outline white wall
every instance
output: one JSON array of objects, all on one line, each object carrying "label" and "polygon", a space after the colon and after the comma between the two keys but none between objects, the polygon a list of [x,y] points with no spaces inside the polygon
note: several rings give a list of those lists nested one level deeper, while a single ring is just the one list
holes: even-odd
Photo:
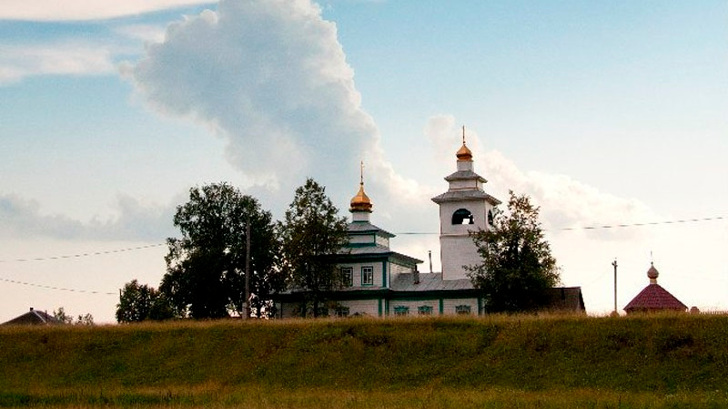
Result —
[{"label": "white wall", "polygon": [[443,315],[452,315],[456,314],[456,307],[460,305],[466,305],[470,306],[471,311],[471,315],[478,315],[478,303],[476,298],[470,298],[466,299],[443,299]]},{"label": "white wall", "polygon": [[389,306],[389,316],[395,316],[395,307],[402,306],[409,307],[409,316],[418,316],[418,307],[423,306],[428,306],[432,307],[432,315],[439,315],[439,299],[432,299],[428,300],[394,300],[390,301]]},{"label": "white wall", "polygon": [[362,314],[373,317],[379,317],[379,299],[374,299],[372,300],[352,300],[342,301],[338,303],[342,305],[349,308],[349,315]]},{"label": "white wall", "polygon": [[338,264],[337,269],[344,267],[349,267],[353,268],[353,287],[362,287],[362,267],[373,267],[373,284],[364,286],[364,288],[379,287],[383,287],[383,277],[382,275],[384,266],[384,262],[380,261],[372,261],[374,262],[356,263],[346,263]]}]

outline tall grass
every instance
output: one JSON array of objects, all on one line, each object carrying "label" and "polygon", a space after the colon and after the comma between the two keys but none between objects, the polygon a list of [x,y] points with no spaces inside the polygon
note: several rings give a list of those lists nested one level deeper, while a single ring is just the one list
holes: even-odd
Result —
[{"label": "tall grass", "polygon": [[482,390],[470,390],[446,388],[416,388],[402,391],[368,390],[265,388],[247,387],[223,388],[216,387],[182,391],[165,390],[133,392],[123,390],[101,391],[94,393],[87,391],[40,393],[34,394],[0,393],[0,407],[97,408],[102,407],[169,408],[193,407],[220,408],[239,407],[253,409],[293,408],[302,409],[386,408],[396,409],[403,408],[459,409],[492,408],[507,409],[516,408],[564,409],[589,408],[638,408],[642,409],[685,408],[695,409],[710,408],[725,408],[728,403],[728,398],[724,392],[687,392],[663,395],[646,392],[621,392],[592,389],[537,391],[527,391],[497,388],[489,388]]},{"label": "tall grass", "polygon": [[443,317],[380,320],[376,319],[190,322],[90,327],[0,328],[0,406],[25,406],[88,407],[95,406],[166,407],[182,406],[275,408],[282,407],[318,408],[389,407],[527,408],[618,407],[660,408],[667,407],[728,407],[728,317],[719,315],[663,315],[635,317],[492,316],[479,318]]}]

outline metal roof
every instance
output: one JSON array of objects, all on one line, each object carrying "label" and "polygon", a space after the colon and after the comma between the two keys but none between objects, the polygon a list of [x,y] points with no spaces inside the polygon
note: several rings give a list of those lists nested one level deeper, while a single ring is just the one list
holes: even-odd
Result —
[{"label": "metal roof", "polygon": [[356,221],[348,224],[347,229],[350,234],[376,233],[381,236],[389,237],[390,238],[395,237],[395,235],[372,224],[368,222],[364,221]]},{"label": "metal roof", "polygon": [[403,260],[413,264],[418,264],[423,262],[422,260],[397,252],[393,251],[388,247],[380,245],[367,245],[365,246],[353,246],[344,248],[336,255],[338,259],[345,259],[348,257],[353,256],[362,259],[368,256],[373,256],[380,257],[384,256],[399,260]]},{"label": "metal roof", "polygon": [[439,203],[452,201],[473,200],[485,200],[494,206],[500,204],[501,201],[486,193],[481,190],[472,189],[474,190],[458,190],[448,191],[431,199],[434,203]]},{"label": "metal roof", "polygon": [[581,289],[581,287],[555,287],[550,289],[548,294],[549,298],[549,303],[546,310],[553,312],[563,311],[568,312],[585,312],[585,306]]},{"label": "metal roof", "polygon": [[404,291],[408,292],[431,291],[469,290],[475,289],[470,280],[468,279],[442,280],[442,273],[419,273],[419,283],[415,284],[414,273],[402,273],[392,280],[391,287],[392,291]]},{"label": "metal roof", "polygon": [[471,170],[461,170],[453,173],[444,178],[448,182],[452,181],[461,180],[477,180],[483,183],[487,183],[487,180]]}]

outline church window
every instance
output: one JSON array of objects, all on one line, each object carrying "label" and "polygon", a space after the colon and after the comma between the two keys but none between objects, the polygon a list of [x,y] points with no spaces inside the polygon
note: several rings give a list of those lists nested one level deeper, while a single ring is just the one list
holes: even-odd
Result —
[{"label": "church window", "polygon": [[341,281],[343,286],[345,287],[349,287],[353,286],[353,268],[349,267],[343,267],[341,268],[340,269]]},{"label": "church window", "polygon": [[366,285],[373,285],[373,267],[369,266],[365,266],[361,268],[361,283],[363,286]]},{"label": "church window", "polygon": [[494,225],[494,216],[492,210],[489,210],[488,213],[488,224],[492,226]]},{"label": "church window", "polygon": [[418,306],[418,314],[421,315],[432,315],[433,311],[433,307],[428,305]]},{"label": "church window", "polygon": [[401,306],[395,306],[394,308],[394,312],[395,316],[405,316],[409,314],[409,307],[407,306],[403,306],[399,305]]},{"label": "church window", "polygon": [[466,209],[462,208],[454,212],[452,218],[452,225],[467,224],[474,224],[474,217],[471,212]]},{"label": "church window", "polygon": [[456,313],[456,314],[461,315],[469,315],[471,312],[471,306],[469,305],[459,305],[455,307]]}]

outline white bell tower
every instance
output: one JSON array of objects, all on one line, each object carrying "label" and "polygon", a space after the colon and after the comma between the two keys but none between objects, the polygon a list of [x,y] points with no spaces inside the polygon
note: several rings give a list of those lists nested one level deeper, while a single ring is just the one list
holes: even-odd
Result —
[{"label": "white bell tower", "polygon": [[493,217],[493,208],[502,202],[483,191],[483,186],[487,181],[473,171],[472,151],[466,146],[465,137],[465,127],[463,127],[463,136],[462,147],[456,152],[457,162],[457,171],[444,178],[449,184],[448,191],[431,199],[439,205],[440,227],[440,251],[443,280],[463,279],[467,278],[465,266],[474,265],[482,263],[476,247],[470,235],[470,231],[486,230],[490,228]]}]

